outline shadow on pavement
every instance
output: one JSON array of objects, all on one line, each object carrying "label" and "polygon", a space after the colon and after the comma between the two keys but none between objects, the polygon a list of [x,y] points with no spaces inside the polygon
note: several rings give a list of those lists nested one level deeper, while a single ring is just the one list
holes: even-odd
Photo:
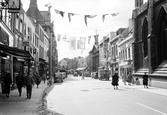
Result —
[{"label": "shadow on pavement", "polygon": [[56,115],[63,115],[65,114],[55,113],[53,114]]},{"label": "shadow on pavement", "polygon": [[91,90],[79,90],[82,91],[87,92]]}]

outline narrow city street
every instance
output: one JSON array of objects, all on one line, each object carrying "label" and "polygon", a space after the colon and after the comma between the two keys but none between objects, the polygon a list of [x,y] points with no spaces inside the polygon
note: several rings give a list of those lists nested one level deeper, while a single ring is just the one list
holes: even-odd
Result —
[{"label": "narrow city street", "polygon": [[[70,74],[64,81],[63,83],[56,83],[54,87],[50,92],[47,97],[47,106],[48,108],[58,114],[55,115],[167,115],[167,97],[162,95],[160,95],[146,91],[139,90],[132,88],[125,87],[120,83],[118,90],[114,90],[111,84],[111,81],[102,81],[95,79],[87,78],[86,76],[85,80],[81,80],[81,77],[74,77]],[[152,90],[148,88],[147,90]]]}]

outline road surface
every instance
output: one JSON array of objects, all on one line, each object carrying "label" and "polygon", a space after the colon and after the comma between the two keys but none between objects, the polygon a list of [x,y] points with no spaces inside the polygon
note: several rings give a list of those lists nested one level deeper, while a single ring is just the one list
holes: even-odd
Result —
[{"label": "road surface", "polygon": [[143,91],[125,87],[120,85],[118,90],[114,90],[114,89],[111,84],[111,81],[101,81],[96,79],[86,78],[84,79],[86,80],[81,80],[81,77],[74,77],[70,75],[65,79],[63,83],[56,83],[52,91],[48,94],[47,99],[47,105],[48,109],[54,111],[59,115],[167,115],[167,97],[165,96],[155,94]]}]

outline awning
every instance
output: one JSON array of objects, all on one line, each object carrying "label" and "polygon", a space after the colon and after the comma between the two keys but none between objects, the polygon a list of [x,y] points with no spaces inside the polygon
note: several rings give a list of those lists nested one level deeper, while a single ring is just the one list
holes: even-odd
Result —
[{"label": "awning", "polygon": [[12,55],[16,57],[27,59],[29,59],[33,60],[33,58],[29,52],[30,51],[27,51],[20,49],[12,47],[11,47],[4,45],[0,44],[0,51],[1,49],[4,53]]},{"label": "awning", "polygon": [[81,71],[81,70],[85,70],[87,68],[85,67],[81,68],[77,68],[76,70]]},{"label": "awning", "polygon": [[99,69],[104,69],[104,66],[100,66],[100,67],[97,68]]},{"label": "awning", "polygon": [[125,65],[119,67],[123,68],[132,68],[132,67],[131,63],[130,65]]}]

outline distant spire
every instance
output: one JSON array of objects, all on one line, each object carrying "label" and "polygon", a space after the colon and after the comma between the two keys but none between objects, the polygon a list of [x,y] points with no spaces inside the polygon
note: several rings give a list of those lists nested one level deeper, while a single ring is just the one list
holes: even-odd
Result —
[{"label": "distant spire", "polygon": [[51,3],[47,4],[46,3],[45,7],[49,7],[48,8],[49,13],[52,6],[49,4]]},{"label": "distant spire", "polygon": [[38,7],[37,4],[37,0],[30,0],[30,4],[29,7],[33,6]]}]

